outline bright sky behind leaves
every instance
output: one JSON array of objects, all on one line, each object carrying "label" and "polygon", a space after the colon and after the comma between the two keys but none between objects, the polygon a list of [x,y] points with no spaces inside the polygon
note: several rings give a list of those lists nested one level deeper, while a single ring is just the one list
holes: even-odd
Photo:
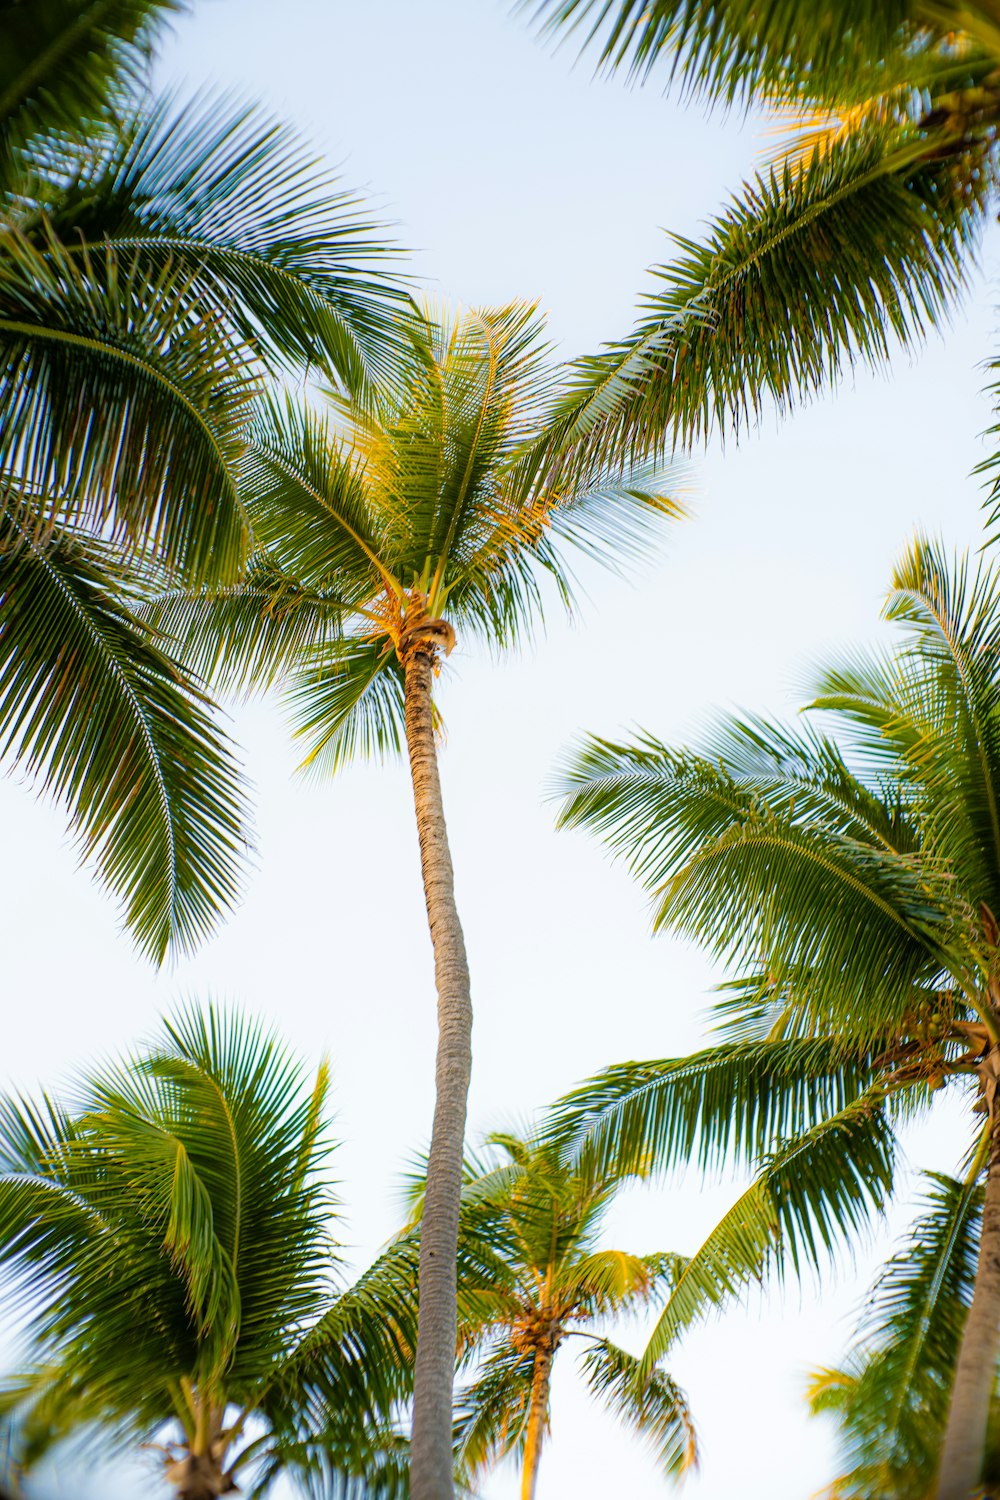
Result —
[{"label": "bright sky behind leaves", "polygon": [[[961,317],[913,362],[897,357],[889,378],[868,375],[741,444],[697,458],[691,474],[693,518],[670,535],[660,557],[629,581],[586,570],[587,601],[572,625],[554,612],[534,651],[496,666],[458,647],[442,692],[449,734],[442,770],[477,1010],[472,1130],[523,1117],[605,1062],[685,1053],[703,1040],[701,1013],[716,975],[697,953],[670,939],[650,940],[643,896],[587,837],[554,833],[544,783],[560,750],[582,729],[613,733],[633,724],[681,740],[722,707],[790,714],[806,693],[811,661],[885,634],[878,615],[892,562],[917,524],[963,548],[981,543],[980,482],[969,478],[989,416],[979,364],[997,345],[995,236]],[[664,228],[692,236],[774,143],[761,122],[742,123],[594,77],[570,41],[554,52],[499,0],[198,0],[163,53],[161,80],[185,90],[216,84],[291,118],[396,225],[430,291],[474,303],[537,296],[566,356],[626,332],[647,265],[670,256]],[[354,767],[330,784],[291,778],[296,756],[274,704],[237,709],[233,726],[258,793],[259,864],[242,909],[197,957],[157,976],[132,955],[110,904],[76,864],[59,815],[12,778],[0,783],[2,942],[8,1009],[4,1074],[18,1088],[59,1087],[78,1064],[131,1045],[177,997],[226,996],[274,1020],[293,1047],[312,1063],[328,1050],[334,1066],[345,1254],[359,1266],[395,1228],[394,1178],[429,1130],[434,1040],[433,982],[408,784],[402,767]],[[685,1500],[804,1500],[834,1473],[828,1429],[807,1417],[801,1394],[806,1369],[838,1359],[885,1236],[850,1274],[707,1325],[678,1349],[670,1370],[687,1389],[702,1435],[705,1466]],[[668,1493],[643,1451],[588,1402],[572,1375],[572,1343],[559,1356],[550,1451],[542,1460],[539,1500],[653,1500]],[[738,1186],[700,1184],[692,1173],[683,1184],[627,1194],[609,1219],[608,1242],[630,1250],[693,1250]],[[941,1121],[908,1141],[914,1166],[954,1169],[962,1134]],[[85,1500],[83,1475],[65,1472],[35,1489],[41,1500]],[[136,1477],[91,1481],[102,1500],[141,1494]],[[488,1500],[511,1500],[516,1477],[507,1470],[489,1482]],[[641,1349],[639,1325],[622,1336]]]}]

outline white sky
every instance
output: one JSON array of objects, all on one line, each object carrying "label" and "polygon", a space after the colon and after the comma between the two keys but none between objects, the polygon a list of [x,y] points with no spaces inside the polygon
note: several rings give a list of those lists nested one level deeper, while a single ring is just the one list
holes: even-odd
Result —
[{"label": "white sky", "polygon": [[[442,773],[477,1007],[472,1131],[527,1114],[610,1061],[682,1054],[700,1044],[712,968],[681,942],[650,938],[643,896],[586,836],[556,834],[543,786],[558,754],[582,728],[612,733],[636,724],[681,740],[722,707],[792,712],[811,663],[844,644],[875,639],[891,563],[917,524],[963,547],[980,543],[979,481],[969,478],[989,416],[979,364],[994,346],[995,239],[963,314],[913,362],[898,356],[890,378],[868,376],[723,454],[716,447],[695,466],[694,518],[674,530],[661,558],[628,583],[588,571],[589,603],[572,625],[554,615],[534,651],[497,667],[458,649],[442,691],[449,732]],[[763,131],[594,78],[569,45],[554,55],[501,0],[282,0],[200,0],[164,53],[162,77],[190,88],[219,83],[289,116],[392,218],[433,290],[472,303],[538,296],[567,356],[626,332],[647,265],[670,254],[662,228],[695,235],[771,143]],[[296,755],[273,703],[238,710],[234,722],[257,793],[260,866],[241,909],[195,959],[155,976],[118,934],[115,908],[76,865],[59,815],[12,778],[0,783],[0,820],[9,857],[0,865],[3,960],[9,1002],[4,1073],[15,1087],[57,1086],[79,1064],[137,1041],[178,996],[229,997],[273,1020],[304,1058],[333,1057],[345,1239],[359,1266],[396,1227],[395,1179],[429,1129],[434,1041],[433,983],[408,785],[402,767],[358,767],[323,785],[292,778]],[[687,1500],[804,1500],[835,1473],[829,1432],[806,1415],[801,1393],[806,1369],[838,1360],[884,1237],[851,1273],[705,1326],[679,1348],[669,1367],[689,1392],[705,1455]],[[566,1349],[555,1382],[552,1442],[540,1472],[540,1500],[649,1500],[667,1493],[646,1455],[581,1393]],[[610,1217],[608,1244],[691,1252],[736,1188],[686,1182],[626,1195]],[[909,1140],[913,1164],[952,1170],[963,1138],[957,1110]],[[69,1462],[39,1496],[160,1494],[123,1477],[85,1477]],[[489,1500],[513,1497],[516,1477],[507,1471],[486,1486]],[[641,1349],[641,1327],[623,1335]]]}]

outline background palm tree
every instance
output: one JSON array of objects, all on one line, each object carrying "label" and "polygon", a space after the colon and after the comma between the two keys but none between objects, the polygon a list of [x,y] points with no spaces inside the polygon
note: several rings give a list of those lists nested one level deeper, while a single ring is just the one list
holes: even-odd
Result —
[{"label": "background palm tree", "polygon": [[237,1014],[190,1009],[171,1022],[155,1044],[85,1080],[69,1110],[54,1101],[4,1100],[0,1117],[0,1255],[8,1298],[20,1302],[28,1339],[30,1366],[4,1383],[3,1408],[14,1416],[19,1459],[29,1467],[58,1441],[88,1431],[102,1454],[143,1444],[160,1449],[165,1476],[180,1500],[211,1500],[240,1486],[261,1495],[280,1471],[327,1483],[329,1496],[398,1495],[405,1490],[405,1449],[391,1422],[392,1401],[409,1390],[409,1359],[416,1333],[415,1248],[404,1240],[352,1287],[339,1291],[331,1227],[336,1208],[328,1176],[327,1069],[321,1066],[312,1087],[273,1036]]},{"label": "background palm tree", "polygon": [[481,639],[495,652],[516,643],[541,606],[540,578],[547,572],[565,597],[568,586],[558,542],[577,542],[593,555],[615,560],[642,546],[657,523],[679,512],[645,471],[594,472],[573,487],[545,488],[521,458],[543,429],[555,385],[532,308],[515,306],[416,325],[392,387],[368,389],[334,405],[335,421],[271,402],[253,430],[243,468],[248,511],[259,550],[244,584],[229,590],[178,591],[162,599],[152,617],[195,670],[225,687],[267,687],[281,680],[308,748],[307,763],[335,769],[352,755],[408,751],[438,994],[437,1090],[421,1248],[420,1321],[414,1408],[413,1500],[441,1500],[452,1487],[451,1410],[455,1339],[455,1266],[467,1091],[471,1064],[471,1004],[467,959],[457,910],[437,762],[434,681],[456,639]]},{"label": "background palm tree", "polygon": [[[456,1453],[459,1469],[473,1486],[499,1459],[516,1454],[522,1465],[521,1500],[534,1500],[543,1445],[548,1434],[551,1380],[556,1353],[568,1338],[585,1340],[580,1369],[595,1397],[653,1446],[659,1466],[672,1477],[697,1466],[696,1437],[684,1394],[664,1371],[658,1369],[639,1380],[637,1359],[594,1328],[652,1305],[683,1269],[683,1257],[671,1254],[636,1255],[598,1247],[603,1220],[620,1180],[613,1176],[601,1181],[582,1176],[525,1138],[498,1132],[487,1139],[496,1151],[467,1159],[459,1242],[471,1241],[470,1265],[481,1259],[480,1245],[491,1244],[495,1258],[488,1280],[477,1285],[464,1275],[460,1302],[459,1345],[464,1365],[473,1367],[474,1378],[458,1392],[456,1423]],[[418,1181],[413,1195],[416,1225],[422,1212],[423,1182]]]},{"label": "background palm tree", "polygon": [[658,78],[723,105],[759,103],[786,115],[791,135],[788,149],[741,188],[698,242],[675,237],[673,261],[657,268],[639,320],[627,338],[577,366],[576,386],[565,411],[565,429],[582,450],[607,451],[624,440],[641,452],[705,437],[714,425],[738,430],[754,420],[769,401],[783,411],[860,358],[880,365],[896,342],[907,346],[944,320],[960,293],[998,194],[1000,15],[994,0],[855,0],[834,10],[813,0],[781,0],[762,9],[751,0],[717,5],[699,0],[544,0],[535,8],[553,30],[576,26],[607,68],[622,68],[638,79]]},{"label": "background palm tree", "polygon": [[246,820],[231,746],[210,721],[197,681],[169,660],[154,632],[136,618],[128,569],[153,563],[191,582],[241,577],[251,539],[236,474],[252,399],[270,373],[311,362],[348,388],[385,375],[398,337],[393,314],[408,304],[380,230],[285,129],[247,109],[206,101],[189,108],[148,104],[141,90],[156,19],[173,7],[134,0],[85,6],[75,0],[7,7],[0,85],[0,747],[65,804],[84,853],[124,904],[126,921],[141,947],[159,961],[170,943],[192,947],[239,891]]},{"label": "background palm tree", "polygon": [[[757,721],[726,721],[704,751],[672,751],[650,739],[629,746],[591,740],[564,770],[564,821],[599,831],[655,893],[655,925],[687,933],[743,971],[725,1002],[726,1040],[692,1059],[613,1068],[564,1103],[556,1132],[585,1155],[627,1169],[640,1157],[667,1163],[689,1156],[765,1157],[753,1185],[700,1254],[704,1267],[718,1261],[738,1283],[786,1249],[795,1263],[855,1225],[891,1184],[893,1123],[928,1105],[939,1088],[963,1088],[979,1115],[970,1146],[968,1192],[942,1202],[956,1229],[984,1183],[979,1261],[953,1380],[937,1492],[941,1500],[967,1500],[980,1475],[1000,1343],[1000,1012],[997,985],[1000,962],[1000,765],[995,727],[1000,696],[1000,575],[988,566],[950,565],[940,549],[919,541],[897,569],[886,613],[907,627],[905,642],[893,656],[855,659],[824,674],[813,708],[835,714],[844,745],[811,729],[793,732]],[[645,1359],[659,1358],[673,1333],[678,1309],[668,1302]]]}]

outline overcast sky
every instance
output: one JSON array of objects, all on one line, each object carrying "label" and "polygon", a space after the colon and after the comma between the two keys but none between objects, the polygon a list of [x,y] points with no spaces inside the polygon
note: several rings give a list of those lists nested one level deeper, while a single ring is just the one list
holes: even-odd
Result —
[{"label": "overcast sky", "polygon": [[[880,378],[868,374],[722,454],[717,446],[693,464],[692,519],[672,531],[659,558],[626,581],[587,571],[588,600],[571,623],[555,614],[533,650],[496,666],[458,646],[441,685],[448,732],[442,772],[476,1004],[472,1131],[524,1117],[606,1062],[685,1053],[704,1039],[703,1011],[718,973],[684,943],[650,936],[643,894],[586,836],[555,833],[544,786],[558,755],[581,729],[613,733],[637,724],[682,743],[721,708],[793,713],[817,659],[886,634],[878,616],[893,561],[918,525],[963,548],[981,544],[980,481],[970,477],[989,417],[981,363],[995,345],[996,242],[991,240],[965,307],[946,336]],[[293,120],[396,227],[431,290],[472,304],[538,297],[566,357],[626,332],[649,265],[670,255],[664,229],[694,236],[773,143],[760,123],[725,120],[592,75],[590,65],[540,42],[503,0],[198,0],[165,50],[159,76],[172,87],[232,89]],[[396,1177],[430,1129],[435,1002],[407,777],[400,766],[351,768],[331,783],[295,779],[296,754],[274,703],[232,710],[256,796],[260,859],[242,908],[196,957],[156,976],[132,954],[113,906],[76,864],[59,815],[13,778],[0,783],[2,954],[9,1005],[4,1072],[15,1087],[58,1086],[79,1063],[134,1043],[178,997],[228,997],[273,1020],[306,1060],[333,1059],[346,1253],[360,1266],[397,1225]],[[883,1236],[818,1293],[813,1285],[703,1327],[678,1348],[669,1368],[687,1390],[703,1440],[703,1472],[685,1488],[688,1500],[805,1500],[835,1473],[828,1429],[807,1417],[801,1394],[806,1370],[840,1358],[862,1293],[887,1239]],[[542,1463],[539,1500],[652,1500],[666,1492],[647,1455],[582,1395],[567,1348],[556,1372],[551,1446]],[[692,1251],[739,1185],[700,1183],[693,1174],[668,1188],[629,1193],[610,1216],[607,1242],[627,1249]],[[964,1136],[956,1114],[909,1138],[913,1166],[954,1169]],[[82,1500],[86,1479],[64,1467],[38,1494]],[[91,1477],[93,1495],[137,1495],[137,1480]],[[510,1500],[516,1476],[502,1470],[487,1485],[488,1500]],[[634,1325],[621,1336],[640,1350],[644,1329]]]}]

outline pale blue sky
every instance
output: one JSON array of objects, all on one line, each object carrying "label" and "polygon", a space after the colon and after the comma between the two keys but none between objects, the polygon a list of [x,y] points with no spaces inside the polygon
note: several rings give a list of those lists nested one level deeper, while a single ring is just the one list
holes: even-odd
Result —
[{"label": "pale blue sky", "polygon": [[[969,476],[989,414],[977,365],[995,346],[996,239],[954,328],[911,361],[899,356],[888,379],[862,372],[852,384],[722,453],[716,445],[693,466],[693,514],[636,580],[586,573],[589,601],[572,625],[556,615],[534,650],[496,667],[459,648],[442,689],[450,733],[442,768],[477,1003],[472,1128],[529,1112],[607,1061],[681,1053],[698,1044],[712,970],[700,956],[672,939],[651,940],[642,896],[593,842],[554,832],[543,785],[558,753],[583,727],[611,733],[638,722],[666,738],[685,737],[721,707],[790,713],[817,656],[880,635],[879,609],[893,559],[917,523],[963,547],[980,543],[979,487]],[[505,4],[487,0],[282,0],[199,0],[165,52],[160,76],[187,89],[212,83],[260,100],[296,122],[392,218],[432,291],[470,302],[538,297],[567,355],[626,331],[647,265],[670,254],[663,229],[694,235],[771,143],[763,130],[593,78],[589,66],[539,43]],[[13,1001],[4,1072],[16,1085],[57,1084],[79,1061],[130,1043],[176,995],[227,995],[274,1019],[303,1055],[332,1054],[341,1148],[337,1160],[350,1252],[360,1263],[395,1226],[394,1175],[426,1137],[431,1101],[434,996],[408,790],[402,768],[353,768],[332,784],[290,779],[295,759],[275,707],[264,703],[235,714],[257,791],[261,862],[242,909],[197,958],[154,977],[116,934],[115,910],[75,866],[59,817],[11,779],[0,785],[0,817],[15,857],[0,869],[5,975]],[[706,1326],[677,1351],[670,1368],[688,1390],[704,1443],[704,1473],[685,1490],[689,1500],[805,1500],[834,1472],[827,1430],[804,1415],[803,1371],[837,1359],[874,1260],[862,1254],[856,1273]],[[666,1492],[645,1455],[574,1388],[567,1350],[556,1382],[552,1446],[542,1465],[539,1500],[652,1500]],[[609,1244],[691,1251],[735,1188],[686,1183],[629,1195],[612,1215]],[[962,1134],[944,1125],[910,1143],[916,1166],[952,1167]],[[64,1471],[57,1493],[80,1500],[84,1477]],[[489,1500],[516,1493],[509,1473],[490,1481]]]}]

